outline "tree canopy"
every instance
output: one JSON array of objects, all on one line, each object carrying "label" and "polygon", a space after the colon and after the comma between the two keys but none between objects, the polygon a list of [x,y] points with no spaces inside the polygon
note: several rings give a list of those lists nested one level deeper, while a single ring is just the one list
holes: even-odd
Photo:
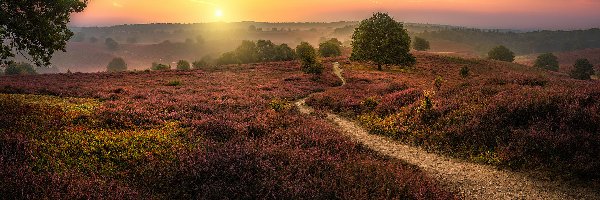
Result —
[{"label": "tree canopy", "polygon": [[27,63],[16,63],[12,62],[14,63],[10,63],[6,68],[4,73],[7,75],[30,75],[37,74],[34,68],[31,64]]},{"label": "tree canopy", "polygon": [[306,73],[317,74],[321,74],[323,70],[323,67],[321,63],[317,60],[317,56],[316,51],[313,46],[306,42],[301,42],[301,44],[296,47],[296,53],[301,62],[302,71]]},{"label": "tree canopy", "polygon": [[548,70],[554,71],[558,71],[559,69],[559,64],[558,59],[554,54],[550,53],[546,53],[538,56],[535,62],[534,67],[542,68]]},{"label": "tree canopy", "polygon": [[352,51],[351,60],[358,61],[371,61],[377,64],[379,70],[382,70],[382,65],[411,65],[415,64],[416,60],[414,56],[409,53],[411,40],[407,32],[404,28],[402,23],[396,21],[386,13],[378,13],[373,14],[371,18],[361,21],[352,36]]},{"label": "tree canopy", "polygon": [[415,37],[413,44],[413,48],[416,50],[421,51],[429,50],[430,48],[430,43],[426,39],[419,37]]},{"label": "tree canopy", "polygon": [[488,58],[494,60],[504,61],[509,62],[513,62],[515,57],[514,53],[510,50],[504,46],[501,45],[494,48],[488,52]]},{"label": "tree canopy", "polygon": [[126,71],[127,69],[127,65],[123,58],[119,57],[118,58],[114,58],[114,59],[110,61],[107,67],[107,71],[110,72],[119,72]]},{"label": "tree canopy", "polygon": [[11,63],[16,53],[23,56],[32,62],[39,66],[48,66],[54,52],[58,50],[65,51],[66,43],[74,34],[67,28],[67,24],[70,20],[70,13],[83,11],[86,6],[88,0],[65,0],[57,1],[37,0],[19,1],[9,0],[2,0],[0,4],[0,61],[5,64]]},{"label": "tree canopy", "polygon": [[578,59],[574,65],[574,69],[571,72],[571,77],[576,79],[583,80],[589,80],[591,79],[591,75],[594,75],[594,71],[593,66],[587,59]]},{"label": "tree canopy", "polygon": [[319,54],[323,57],[330,57],[341,56],[341,48],[342,44],[337,38],[333,38],[331,39],[320,43],[319,48]]}]

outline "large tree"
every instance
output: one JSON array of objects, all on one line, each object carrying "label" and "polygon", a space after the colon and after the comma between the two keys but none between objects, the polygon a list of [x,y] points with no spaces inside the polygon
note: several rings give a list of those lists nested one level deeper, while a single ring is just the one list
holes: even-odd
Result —
[{"label": "large tree", "polygon": [[396,21],[386,13],[378,13],[373,14],[371,18],[361,21],[358,27],[356,28],[352,37],[352,51],[351,60],[358,61],[369,61],[373,62],[378,66],[378,70],[382,70],[382,65],[411,65],[415,64],[416,60],[414,56],[409,53],[411,40],[407,32],[404,28],[402,23]]},{"label": "large tree", "polygon": [[2,0],[0,3],[0,62],[6,64],[11,63],[16,53],[23,56],[32,62],[39,66],[48,66],[55,51],[60,50],[65,51],[66,41],[72,37],[73,33],[67,28],[67,24],[70,20],[70,14],[74,12],[81,12],[86,6],[88,0],[62,0],[58,1],[42,0]]}]

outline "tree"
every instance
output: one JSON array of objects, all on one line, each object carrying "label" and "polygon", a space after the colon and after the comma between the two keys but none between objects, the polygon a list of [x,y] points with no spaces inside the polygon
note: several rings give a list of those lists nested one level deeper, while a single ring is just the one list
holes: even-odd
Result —
[{"label": "tree", "polygon": [[252,41],[244,40],[240,46],[236,48],[235,53],[235,57],[237,57],[241,63],[253,63],[257,61],[258,60],[257,55],[257,49],[256,45],[257,44]]},{"label": "tree", "polygon": [[5,70],[5,75],[31,75],[36,74],[36,72],[32,65],[28,63],[9,63]]},{"label": "tree", "polygon": [[56,1],[34,0],[22,1],[4,0],[0,2],[0,63],[8,64],[12,63],[12,59],[16,53],[23,56],[38,66],[48,66],[54,52],[58,50],[65,51],[66,43],[74,34],[67,27],[71,13],[83,11],[87,4],[87,0],[66,0]]},{"label": "tree", "polygon": [[92,37],[89,38],[89,42],[94,43],[98,42],[98,38],[92,36]]},{"label": "tree", "polygon": [[306,42],[301,42],[301,44],[296,47],[296,52],[301,62],[302,71],[306,73],[319,74],[321,74],[323,70],[323,66],[319,62],[317,59],[316,51],[313,46]]},{"label": "tree", "polygon": [[190,68],[190,63],[188,61],[184,60],[179,60],[177,63],[176,69],[177,68],[179,70],[189,70]]},{"label": "tree", "polygon": [[107,71],[110,72],[119,72],[126,71],[127,69],[127,65],[123,58],[119,57],[117,58],[113,58],[109,63],[107,67]]},{"label": "tree", "polygon": [[295,51],[286,44],[281,44],[276,47],[276,53],[275,60],[280,61],[289,61],[294,60],[295,56]]},{"label": "tree", "polygon": [[336,38],[332,38],[332,39],[320,43],[319,48],[319,54],[324,57],[330,57],[341,56],[341,47],[342,43],[337,40]]},{"label": "tree", "polygon": [[118,50],[119,49],[119,45],[114,39],[110,38],[106,38],[105,40],[105,44],[108,49],[112,51]]},{"label": "tree", "polygon": [[494,60],[504,61],[509,62],[513,62],[515,57],[514,52],[513,52],[504,46],[501,45],[494,48],[490,51],[488,53],[488,58]]},{"label": "tree", "polygon": [[421,51],[425,51],[430,49],[430,43],[426,39],[418,37],[415,37],[414,39],[413,48],[416,50]]},{"label": "tree", "polygon": [[401,22],[397,22],[386,13],[378,13],[373,14],[371,18],[361,21],[352,36],[352,54],[350,59],[354,61],[372,61],[377,65],[378,70],[382,70],[382,65],[405,65],[410,66],[415,64],[416,60],[414,56],[409,53],[411,40]]},{"label": "tree", "polygon": [[581,80],[589,80],[591,79],[591,75],[595,74],[594,73],[593,65],[586,59],[578,59],[575,64],[573,69],[570,74],[572,78],[573,78]]},{"label": "tree", "polygon": [[276,45],[269,40],[258,40],[256,44],[256,48],[257,52],[256,53],[258,60],[258,61],[263,62],[274,61],[276,56]]},{"label": "tree", "polygon": [[194,69],[199,69],[207,67],[213,63],[212,59],[210,55],[205,55],[207,56],[202,57],[202,59],[198,60],[193,62],[192,65]]},{"label": "tree", "polygon": [[538,56],[535,62],[534,67],[542,68],[548,70],[554,71],[558,71],[559,69],[559,64],[558,59],[554,54],[550,53],[546,53]]},{"label": "tree", "polygon": [[217,64],[220,65],[235,64],[239,64],[240,62],[240,61],[237,56],[235,52],[225,52],[227,53],[223,53],[216,61]]}]

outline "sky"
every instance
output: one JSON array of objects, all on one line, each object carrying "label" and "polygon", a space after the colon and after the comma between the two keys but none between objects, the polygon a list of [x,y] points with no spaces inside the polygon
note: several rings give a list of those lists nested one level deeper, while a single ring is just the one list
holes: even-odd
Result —
[{"label": "sky", "polygon": [[187,23],[252,21],[269,22],[307,22],[357,21],[370,17],[373,12],[386,12],[393,16],[397,21],[420,23],[443,24],[482,28],[539,29],[573,29],[600,28],[600,0],[167,0],[91,0],[86,10],[73,16],[71,26],[101,26],[123,24],[156,23]]}]

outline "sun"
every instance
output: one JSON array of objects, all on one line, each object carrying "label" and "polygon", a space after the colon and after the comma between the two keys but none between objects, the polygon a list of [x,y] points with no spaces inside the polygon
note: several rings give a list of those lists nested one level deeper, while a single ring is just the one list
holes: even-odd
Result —
[{"label": "sun", "polygon": [[220,9],[216,9],[214,15],[217,17],[223,17],[223,11]]}]

